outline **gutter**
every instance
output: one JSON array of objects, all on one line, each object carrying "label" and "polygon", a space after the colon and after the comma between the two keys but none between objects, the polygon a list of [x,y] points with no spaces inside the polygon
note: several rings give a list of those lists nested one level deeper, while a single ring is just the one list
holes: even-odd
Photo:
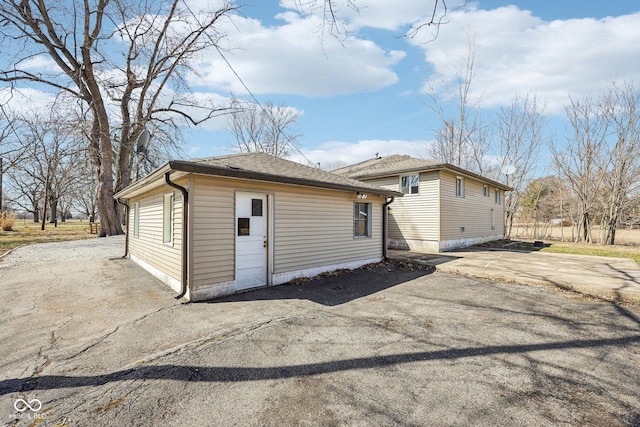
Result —
[{"label": "gutter", "polygon": [[166,184],[181,191],[183,198],[182,243],[182,252],[181,256],[182,260],[181,292],[174,298],[179,299],[186,295],[187,291],[188,279],[188,208],[189,205],[188,200],[188,190],[180,185],[176,184],[170,180],[170,171],[166,171],[164,175]]},{"label": "gutter", "polygon": [[388,260],[388,206],[395,201],[395,196],[391,196],[390,200],[386,201],[383,205],[383,222],[382,226],[383,230],[382,229],[383,237],[383,258]]},{"label": "gutter", "polygon": [[125,252],[123,256],[120,258],[127,258],[127,257],[129,253],[129,226],[130,220],[129,215],[130,211],[130,207],[128,203],[124,202],[119,198],[116,199],[117,202],[125,207],[126,226],[125,235]]},{"label": "gutter", "polygon": [[186,161],[170,161],[168,164],[170,169],[183,172],[233,178],[239,178],[285,184],[346,191],[350,192],[354,191],[385,196],[387,197],[402,196],[402,193],[377,187],[363,182],[326,182],[309,178],[285,176],[274,173],[261,172],[232,167],[206,164],[202,164]]}]

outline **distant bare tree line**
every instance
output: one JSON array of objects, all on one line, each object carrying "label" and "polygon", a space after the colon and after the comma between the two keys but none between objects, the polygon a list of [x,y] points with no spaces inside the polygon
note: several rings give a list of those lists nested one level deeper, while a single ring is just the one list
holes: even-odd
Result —
[{"label": "distant bare tree line", "polygon": [[34,222],[42,222],[41,228],[44,229],[46,221],[56,223],[58,217],[63,223],[72,211],[81,212],[88,217],[97,215],[97,179],[91,172],[91,161],[81,135],[74,122],[60,116],[44,116],[34,112],[25,116],[14,116],[10,122],[4,121],[4,129],[11,129],[2,140],[0,156],[4,158],[4,180],[3,197],[6,207],[30,213],[33,217]]}]

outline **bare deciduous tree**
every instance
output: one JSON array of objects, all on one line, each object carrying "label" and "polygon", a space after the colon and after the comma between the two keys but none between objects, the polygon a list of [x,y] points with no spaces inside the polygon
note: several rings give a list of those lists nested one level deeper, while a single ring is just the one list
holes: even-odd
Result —
[{"label": "bare deciduous tree", "polygon": [[456,70],[457,79],[454,87],[447,83],[444,84],[447,98],[453,105],[454,112],[450,113],[439,98],[439,91],[431,83],[431,90],[432,106],[442,120],[442,125],[436,133],[436,139],[428,153],[429,157],[438,160],[479,173],[483,173],[487,151],[488,129],[482,125],[478,112],[481,104],[481,97],[472,98],[471,93],[476,55],[473,36],[469,36],[464,64]]},{"label": "bare deciduous tree", "polygon": [[[219,19],[236,9],[229,1],[214,11],[193,13],[186,2],[179,0],[138,2],[131,0],[71,0],[63,2],[45,2],[37,0],[6,0],[0,6],[0,37],[8,46],[8,51],[18,52],[11,62],[13,66],[0,72],[0,80],[16,85],[24,82],[40,84],[70,95],[80,101],[88,111],[88,146],[99,184],[98,207],[101,221],[100,236],[122,234],[118,206],[113,197],[114,192],[130,183],[134,141],[151,120],[170,127],[179,118],[191,124],[209,118],[217,110],[213,108],[204,109],[204,117],[196,118],[192,111],[196,103],[187,96],[180,95],[188,92],[181,73],[189,69],[189,61],[199,52],[217,44],[222,35],[214,30]],[[31,58],[46,58],[53,61],[55,71],[28,67]],[[115,121],[109,109],[113,101],[119,106],[120,117]],[[118,136],[114,141],[111,134],[115,130]]]},{"label": "bare deciduous tree", "polygon": [[295,109],[283,105],[277,106],[270,102],[261,105],[253,103],[247,103],[234,98],[232,103],[233,111],[229,116],[228,128],[233,134],[236,140],[236,148],[241,152],[262,152],[279,157],[287,157],[293,151],[298,151],[297,140],[300,135],[294,128],[300,114]]},{"label": "bare deciduous tree", "polygon": [[[514,189],[505,195],[505,207],[506,237],[510,238],[514,219],[519,207],[519,202],[533,176],[540,149],[545,140],[544,133],[545,125],[544,108],[539,105],[536,98],[528,96],[522,99],[516,98],[511,105],[501,108],[497,115],[497,127],[499,139],[499,154],[501,161],[498,169],[502,174],[507,173],[507,175],[495,174],[498,179],[503,180]],[[512,167],[512,171],[506,169]]]},{"label": "bare deciduous tree", "polygon": [[21,117],[20,138],[25,144],[26,150],[21,152],[22,159],[15,163],[8,174],[13,194],[12,202],[33,214],[36,222],[41,212],[42,227],[44,231],[48,211],[51,223],[56,221],[58,210],[58,204],[62,197],[69,195],[76,179],[82,172],[77,167],[76,161],[77,153],[73,130],[66,122],[59,118],[47,118],[34,114],[29,117]]},{"label": "bare deciduous tree", "polygon": [[611,137],[605,147],[605,157],[609,159],[604,177],[604,184],[605,204],[603,212],[602,231],[602,243],[611,245],[615,243],[616,230],[618,226],[622,212],[630,202],[630,195],[632,188],[640,178],[640,91],[636,90],[631,83],[626,83],[621,86],[614,85],[603,97],[603,105],[604,113],[608,118]]},{"label": "bare deciduous tree", "polygon": [[571,133],[568,137],[564,147],[560,147],[556,144],[552,145],[553,158],[561,178],[565,180],[577,201],[577,241],[593,242],[591,226],[597,195],[601,190],[605,176],[607,159],[605,152],[606,140],[608,129],[608,118],[590,96],[583,99],[570,98],[570,104],[566,107],[566,111]]}]

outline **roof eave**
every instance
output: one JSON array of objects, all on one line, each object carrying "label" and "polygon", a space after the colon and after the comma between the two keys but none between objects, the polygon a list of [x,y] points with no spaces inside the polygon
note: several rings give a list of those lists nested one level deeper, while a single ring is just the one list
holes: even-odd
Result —
[{"label": "roof eave", "polygon": [[391,197],[394,196],[402,196],[402,193],[381,188],[370,188],[370,187],[326,182],[309,179],[288,177],[279,175],[233,168],[226,166],[221,166],[201,164],[197,164],[185,161],[170,161],[169,164],[172,170],[178,170],[183,172],[245,179],[256,180],[286,184],[346,191],[354,191]]},{"label": "roof eave", "polygon": [[162,178],[166,172],[171,171],[170,162],[160,167],[142,179],[128,186],[114,194],[114,199],[126,199],[139,190],[148,185]]},{"label": "roof eave", "polygon": [[401,197],[403,194],[399,192],[380,188],[374,188],[363,186],[324,182],[310,179],[286,177],[279,175],[220,166],[191,163],[193,162],[175,160],[177,161],[171,161],[159,168],[143,179],[116,193],[113,197],[125,199],[132,197],[146,186],[161,179],[166,172],[177,171],[188,173],[244,179],[255,180],[285,184],[319,188],[342,191],[354,191],[363,193],[374,194],[387,197]]},{"label": "roof eave", "polygon": [[447,163],[430,166],[414,167],[376,173],[362,174],[352,176],[353,179],[368,179],[386,177],[400,175],[415,172],[427,172],[441,170],[449,170],[458,174],[473,178],[483,182],[486,182],[500,189],[507,191],[513,191],[513,188],[509,186],[466,170]]}]

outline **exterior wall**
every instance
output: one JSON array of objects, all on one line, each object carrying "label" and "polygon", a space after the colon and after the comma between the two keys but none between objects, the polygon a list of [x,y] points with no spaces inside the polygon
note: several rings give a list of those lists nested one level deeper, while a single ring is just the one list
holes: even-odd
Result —
[{"label": "exterior wall", "polygon": [[482,182],[464,177],[464,197],[456,197],[456,175],[442,171],[440,175],[440,190],[441,198],[440,211],[441,223],[440,250],[443,251],[502,238],[504,237],[504,191],[500,190],[500,204],[495,203],[494,195],[495,187],[489,187],[489,197],[483,196],[484,186]]},{"label": "exterior wall", "polygon": [[[385,198],[370,196],[365,200],[357,199],[355,192],[335,191],[217,177],[195,176],[191,180],[190,191],[191,267],[189,296],[191,300],[208,299],[235,292],[235,191],[263,193],[269,196],[267,210],[273,221],[273,235],[269,237],[269,262],[271,273],[268,277],[269,284],[280,284],[298,277],[310,276],[340,268],[353,268],[382,259],[382,206]],[[355,201],[372,203],[372,238],[354,238],[353,211]]]},{"label": "exterior wall", "polygon": [[[388,223],[389,248],[398,249],[408,249],[425,252],[439,252],[440,230],[439,226],[440,220],[439,197],[440,190],[439,179],[439,172],[426,172],[419,174],[420,180],[418,194],[408,194],[396,199],[390,206],[391,212]],[[400,176],[389,177],[367,180],[367,182],[390,190],[401,191],[400,184]]]},{"label": "exterior wall", "polygon": [[[180,292],[182,233],[182,196],[180,192],[166,184],[156,189],[139,197],[129,199],[129,252],[132,260],[140,265],[176,292]],[[163,198],[165,194],[174,194],[173,215],[173,237],[171,243],[163,243]],[[134,236],[135,202],[139,202],[139,222],[138,237]]]}]

